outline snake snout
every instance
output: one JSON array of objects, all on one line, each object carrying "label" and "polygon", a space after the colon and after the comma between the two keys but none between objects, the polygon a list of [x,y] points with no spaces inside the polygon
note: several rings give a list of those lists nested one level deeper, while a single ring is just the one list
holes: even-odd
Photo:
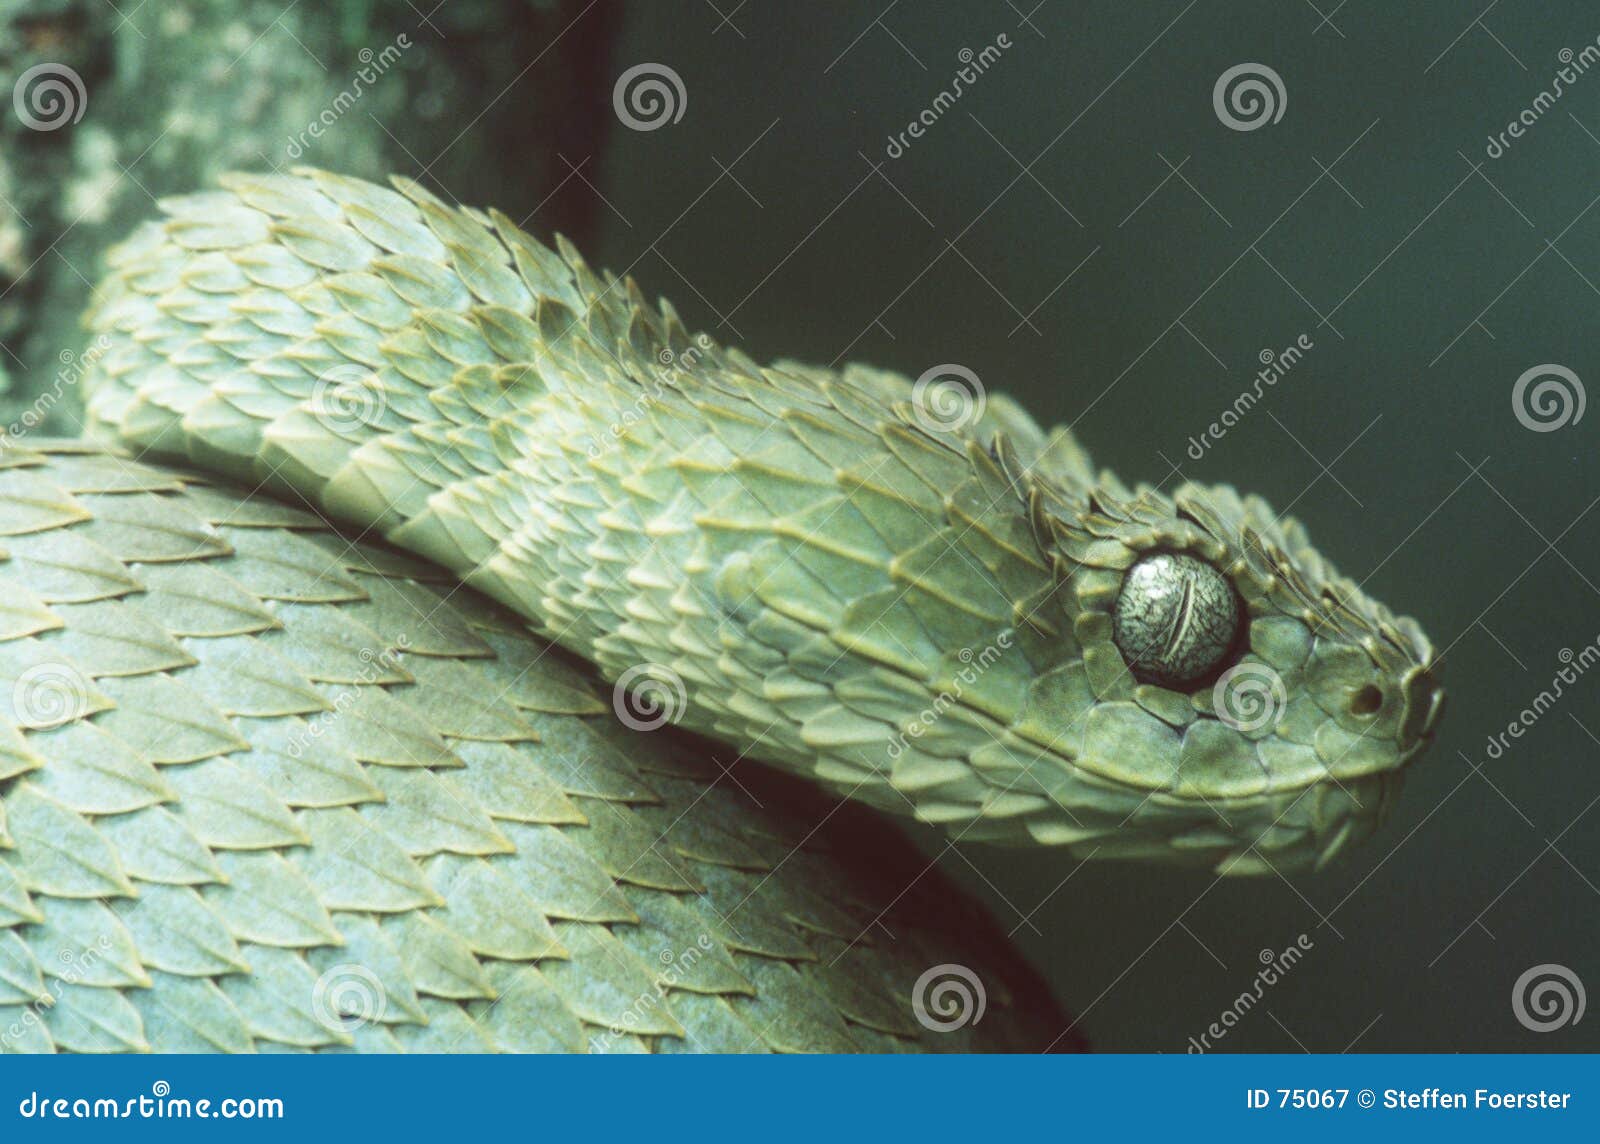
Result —
[{"label": "snake snout", "polygon": [[1439,663],[1432,662],[1410,669],[1401,680],[1401,692],[1404,711],[1398,734],[1402,751],[1407,753],[1407,761],[1417,755],[1431,740],[1442,717],[1446,702],[1446,693],[1439,680]]},{"label": "snake snout", "polygon": [[1349,690],[1345,695],[1343,709],[1338,715],[1342,724],[1359,733],[1370,733],[1380,722],[1390,729],[1401,753],[1400,765],[1410,761],[1431,738],[1443,714],[1446,694],[1439,680],[1439,669],[1436,662],[1409,667],[1397,678],[1368,682]]}]

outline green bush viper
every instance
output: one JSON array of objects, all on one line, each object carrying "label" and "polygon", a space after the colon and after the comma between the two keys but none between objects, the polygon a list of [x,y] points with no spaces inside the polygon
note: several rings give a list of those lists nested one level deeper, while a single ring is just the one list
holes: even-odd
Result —
[{"label": "green bush viper", "polygon": [[[899,844],[855,809],[811,815],[824,791],[943,827],[956,840],[1049,846],[1078,855],[1200,862],[1230,874],[1324,862],[1377,826],[1436,725],[1443,702],[1429,640],[1328,565],[1298,525],[1226,486],[1130,489],[1091,464],[1068,431],[1042,432],[1005,398],[860,367],[767,366],[685,330],[671,307],[532,239],[499,213],[449,207],[407,179],[388,187],[308,170],[224,180],[224,190],[181,198],[114,252],[92,311],[86,394],[92,434],[181,470],[66,445],[13,443],[3,472],[23,524],[10,526],[0,681],[14,680],[10,746],[1,739],[0,934],[0,1017],[9,987],[35,1047],[122,1047],[731,1048],[1046,1047],[1065,1025],[991,931],[947,888],[904,895],[843,852],[869,830],[891,866]],[[992,1016],[946,1039],[910,997],[926,969],[977,966]],[[632,726],[673,722],[730,748],[711,766],[674,736],[627,734],[607,724],[594,686],[518,623],[597,669]],[[30,1007],[52,951],[100,927],[115,938],[82,986]],[[43,664],[68,710],[42,720],[25,709]],[[724,801],[739,782],[770,794],[735,808]],[[804,776],[810,787],[749,768],[748,758]]]}]

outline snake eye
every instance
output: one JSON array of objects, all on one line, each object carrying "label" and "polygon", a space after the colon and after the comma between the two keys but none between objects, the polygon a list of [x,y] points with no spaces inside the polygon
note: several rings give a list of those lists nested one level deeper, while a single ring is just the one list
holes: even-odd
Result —
[{"label": "snake eye", "polygon": [[1127,571],[1113,613],[1113,638],[1132,672],[1139,681],[1179,690],[1214,673],[1235,642],[1240,624],[1240,602],[1228,579],[1207,563],[1183,554],[1160,553],[1144,557]]}]

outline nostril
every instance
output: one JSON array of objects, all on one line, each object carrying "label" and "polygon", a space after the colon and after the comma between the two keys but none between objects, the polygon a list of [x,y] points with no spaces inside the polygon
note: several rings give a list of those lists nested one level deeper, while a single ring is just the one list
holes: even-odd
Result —
[{"label": "nostril", "polygon": [[1382,705],[1383,695],[1379,688],[1370,684],[1363,687],[1354,694],[1350,701],[1349,710],[1353,715],[1362,716],[1370,716],[1376,714]]}]

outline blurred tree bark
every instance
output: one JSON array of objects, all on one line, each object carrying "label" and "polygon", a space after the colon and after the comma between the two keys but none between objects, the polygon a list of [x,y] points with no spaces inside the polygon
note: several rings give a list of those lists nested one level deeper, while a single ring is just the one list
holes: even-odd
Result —
[{"label": "blurred tree bark", "polygon": [[[156,211],[155,199],[206,187],[225,169],[272,170],[306,163],[374,179],[393,171],[420,177],[444,197],[500,207],[538,233],[561,230],[581,240],[593,220],[594,197],[570,172],[597,154],[610,116],[609,50],[618,20],[607,0],[347,0],[339,3],[275,0],[0,0],[0,420],[9,421],[37,394],[50,388],[83,341],[77,319],[99,274],[102,251]],[[46,422],[51,431],[76,431],[78,396],[67,393]]]}]

